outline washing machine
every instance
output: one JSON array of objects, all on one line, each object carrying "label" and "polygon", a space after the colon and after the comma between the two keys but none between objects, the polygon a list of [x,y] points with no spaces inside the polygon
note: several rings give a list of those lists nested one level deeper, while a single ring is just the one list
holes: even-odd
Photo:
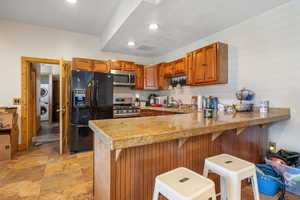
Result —
[{"label": "washing machine", "polygon": [[45,121],[49,120],[49,99],[50,101],[49,96],[49,85],[47,84],[41,84],[40,89],[40,111],[41,121]]}]

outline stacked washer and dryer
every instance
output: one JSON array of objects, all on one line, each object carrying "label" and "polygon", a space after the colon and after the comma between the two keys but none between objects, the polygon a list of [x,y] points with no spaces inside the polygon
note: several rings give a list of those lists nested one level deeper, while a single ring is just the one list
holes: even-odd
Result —
[{"label": "stacked washer and dryer", "polygon": [[50,99],[49,96],[49,84],[41,84],[40,87],[40,111],[41,121],[48,121],[49,119],[49,109],[50,111],[49,104]]}]

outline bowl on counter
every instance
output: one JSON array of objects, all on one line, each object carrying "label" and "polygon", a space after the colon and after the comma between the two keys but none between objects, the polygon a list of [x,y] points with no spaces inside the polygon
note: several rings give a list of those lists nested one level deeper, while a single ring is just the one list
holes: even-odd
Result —
[{"label": "bowl on counter", "polygon": [[235,104],[233,105],[236,112],[252,112],[253,110],[253,105],[255,104],[249,103],[242,103],[240,104]]}]

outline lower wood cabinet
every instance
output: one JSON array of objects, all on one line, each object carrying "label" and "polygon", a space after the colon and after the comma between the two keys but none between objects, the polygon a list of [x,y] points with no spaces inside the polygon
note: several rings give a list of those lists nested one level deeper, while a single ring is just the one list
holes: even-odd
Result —
[{"label": "lower wood cabinet", "polygon": [[154,90],[158,89],[158,65],[148,65],[144,67],[144,89],[154,89]]}]

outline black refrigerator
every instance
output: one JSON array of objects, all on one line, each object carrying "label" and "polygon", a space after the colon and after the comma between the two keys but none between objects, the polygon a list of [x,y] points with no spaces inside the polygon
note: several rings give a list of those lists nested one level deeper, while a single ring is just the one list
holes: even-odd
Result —
[{"label": "black refrigerator", "polygon": [[71,88],[71,92],[70,125],[70,131],[69,136],[70,140],[69,144],[70,152],[73,153],[84,151],[93,150],[93,134],[92,130],[88,126],[88,120],[94,120],[109,119],[113,118],[113,78],[111,74],[103,73],[74,70],[72,71]]}]

